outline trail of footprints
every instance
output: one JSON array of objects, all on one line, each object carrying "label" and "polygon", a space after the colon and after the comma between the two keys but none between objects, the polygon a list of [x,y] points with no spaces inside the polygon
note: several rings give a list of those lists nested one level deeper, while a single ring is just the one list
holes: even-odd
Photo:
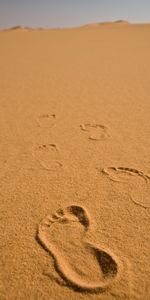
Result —
[{"label": "trail of footprints", "polygon": [[140,171],[136,169],[125,167],[107,167],[102,170],[102,173],[107,176],[111,180],[118,183],[123,184],[128,187],[129,192],[129,196],[130,198],[135,204],[144,208],[150,208],[150,176],[146,174],[142,171]]},{"label": "trail of footprints", "polygon": [[[55,171],[60,170],[63,166],[61,159],[60,152],[56,144],[54,143],[43,143],[45,144],[36,145],[33,150],[32,153],[32,154],[35,159],[40,165],[42,168],[48,171]],[[52,113],[54,114],[43,114],[38,116],[37,121],[38,126],[42,129],[42,128],[46,129],[46,128],[50,129],[56,125],[56,114]]]},{"label": "trail of footprints", "polygon": [[[50,144],[45,144],[37,145],[34,149],[33,154],[34,158],[38,161],[42,168],[46,170],[56,171],[60,169],[63,165],[60,158],[60,154],[58,148],[56,144],[48,143]],[[88,132],[88,137],[90,140],[97,141],[105,140],[106,138],[110,137],[109,131],[107,127],[103,125],[99,124],[93,124],[88,123],[80,125],[81,130],[86,132],[87,134]],[[55,125],[56,119],[56,114],[42,114],[37,118],[37,122],[40,128],[51,128]]]},{"label": "trail of footprints", "polygon": [[[88,292],[102,292],[109,289],[122,275],[122,265],[118,258],[108,249],[102,246],[100,247],[93,245],[86,240],[86,234],[90,226],[90,218],[88,212],[84,207],[76,205],[71,205],[63,209],[59,209],[56,213],[51,216],[46,216],[41,222],[38,227],[37,238],[38,241],[49,254],[54,258],[56,270],[60,276],[66,283],[70,287],[76,290]],[[102,170],[102,173],[114,182],[121,184],[127,184],[130,194],[130,198],[135,204],[144,208],[150,208],[150,202],[149,198],[150,192],[150,177],[142,172],[132,168],[124,167],[107,167]],[[45,170],[59,170],[63,165],[60,158],[59,150],[56,144],[42,144],[35,147],[33,154],[35,158]],[[105,140],[111,136],[109,130],[106,126],[99,124],[88,123],[80,125],[80,129],[85,132],[88,138],[93,141],[100,141]],[[40,115],[37,121],[38,125],[42,128],[52,128],[55,124],[56,118],[55,114]],[[93,264],[95,266],[92,273]],[[74,253],[72,257],[70,253]],[[138,190],[140,186],[141,191]]]},{"label": "trail of footprints", "polygon": [[[86,234],[90,226],[90,220],[88,212],[84,207],[76,205],[71,205],[64,209],[65,210],[60,209],[52,216],[46,216],[39,225],[37,234],[37,238],[39,242],[43,247],[54,258],[56,270],[64,281],[72,288],[76,290],[90,292],[101,292],[110,288],[114,282],[115,282],[121,277],[121,264],[116,256],[109,250],[102,247],[98,247],[90,243],[86,239]],[[93,270],[97,269],[100,271],[94,274],[95,271],[91,272],[92,267],[89,262],[91,262],[96,265]]]}]

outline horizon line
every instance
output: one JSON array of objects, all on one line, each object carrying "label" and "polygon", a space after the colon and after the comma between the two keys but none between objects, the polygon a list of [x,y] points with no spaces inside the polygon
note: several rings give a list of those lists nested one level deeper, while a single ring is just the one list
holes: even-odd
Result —
[{"label": "horizon line", "polygon": [[52,27],[32,26],[34,27],[26,25],[25,26],[21,25],[16,25],[9,27],[0,27],[0,30],[12,30],[23,29],[42,30],[59,29],[69,29],[78,28],[95,25],[105,25],[118,24],[125,23],[127,25],[143,25],[150,24],[150,20],[149,22],[144,21],[146,22],[131,22],[127,20],[122,20],[117,19],[119,20],[110,21],[94,22],[86,23],[74,26],[58,26]]}]

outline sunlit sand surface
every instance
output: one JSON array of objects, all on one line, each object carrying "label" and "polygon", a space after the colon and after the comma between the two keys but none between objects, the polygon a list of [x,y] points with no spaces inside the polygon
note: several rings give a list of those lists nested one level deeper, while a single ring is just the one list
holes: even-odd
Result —
[{"label": "sunlit sand surface", "polygon": [[18,27],[0,32],[0,182],[0,236],[1,267],[0,300],[23,300],[27,299],[46,300],[62,300],[66,299],[79,300],[112,300],[117,299],[146,300],[150,299],[149,279],[150,275],[149,253],[150,239],[150,72],[150,25],[132,25],[125,21],[119,21],[114,23],[92,24],[78,28],[58,30],[47,30]]}]

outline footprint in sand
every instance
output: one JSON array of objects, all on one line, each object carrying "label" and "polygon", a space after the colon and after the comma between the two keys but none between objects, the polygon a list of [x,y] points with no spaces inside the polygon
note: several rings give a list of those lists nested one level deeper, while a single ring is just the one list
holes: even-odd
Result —
[{"label": "footprint in sand", "polygon": [[126,186],[129,192],[131,199],[135,204],[145,208],[150,208],[150,176],[141,171],[140,171],[136,169],[125,167],[107,167],[102,170],[103,174],[107,175],[112,181],[116,182],[121,183],[125,186]]},{"label": "footprint in sand", "polygon": [[99,141],[104,140],[110,137],[109,131],[107,127],[103,125],[99,124],[92,124],[89,123],[85,124],[81,124],[80,127],[82,131],[87,132],[88,136],[89,139],[95,141]]},{"label": "footprint in sand", "polygon": [[59,151],[56,145],[57,144],[43,144],[36,147],[33,152],[33,155],[35,158],[40,164],[43,168],[47,170],[51,170],[53,171],[59,169],[63,166],[61,162],[60,161],[60,156]]},{"label": "footprint in sand", "polygon": [[40,126],[42,128],[50,128],[54,126],[55,124],[56,119],[56,115],[54,114],[43,114],[39,116],[37,120],[38,126]]},{"label": "footprint in sand", "polygon": [[121,265],[116,256],[109,250],[103,247],[97,247],[85,240],[86,234],[90,225],[90,221],[88,213],[85,208],[75,205],[71,205],[63,210],[61,209],[51,216],[46,216],[41,222],[38,227],[37,238],[43,248],[51,254],[54,259],[56,270],[69,287],[79,291],[92,292],[101,292],[109,289],[120,276],[121,270]]}]

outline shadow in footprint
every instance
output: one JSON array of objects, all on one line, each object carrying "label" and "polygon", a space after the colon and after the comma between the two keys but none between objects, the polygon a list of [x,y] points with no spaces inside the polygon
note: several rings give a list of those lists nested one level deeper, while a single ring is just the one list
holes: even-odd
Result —
[{"label": "shadow in footprint", "polygon": [[88,136],[89,139],[95,141],[99,141],[104,140],[110,137],[109,131],[107,127],[103,125],[99,124],[94,124],[86,123],[88,124],[84,124],[80,125],[81,130],[85,132],[87,132]]},{"label": "shadow in footprint", "polygon": [[56,145],[54,144],[43,144],[36,147],[33,152],[33,155],[35,158],[44,169],[47,170],[55,171],[59,169],[63,166],[61,162],[60,163],[60,158],[59,151]]},{"label": "shadow in footprint", "polygon": [[88,230],[90,223],[90,222],[89,218],[88,213],[83,207],[75,205],[72,205],[67,207],[68,212],[70,212],[70,213],[75,215],[78,219],[79,222],[84,226],[85,230]]},{"label": "shadow in footprint", "polygon": [[55,124],[56,119],[56,115],[54,114],[42,114],[44,115],[40,115],[37,119],[38,126],[42,128],[50,128],[54,126]]},{"label": "shadow in footprint", "polygon": [[102,173],[107,176],[111,180],[115,182],[117,182],[121,184],[124,184],[124,186],[127,186],[129,192],[130,198],[135,204],[144,208],[150,208],[150,196],[149,198],[150,192],[150,176],[143,173],[145,172],[141,171],[140,171],[136,169],[127,167],[107,167],[102,170]]},{"label": "shadow in footprint", "polygon": [[65,210],[57,211],[52,217],[48,216],[43,219],[39,225],[37,235],[37,239],[46,251],[47,250],[54,258],[56,270],[69,287],[78,291],[93,292],[102,292],[110,288],[115,281],[120,277],[120,272],[121,266],[117,257],[107,249],[95,246],[85,240],[86,233],[90,225],[89,215],[85,208],[75,205],[70,205]]},{"label": "shadow in footprint", "polygon": [[118,269],[117,263],[115,261],[109,254],[103,251],[101,251],[98,249],[96,249],[95,252],[96,255],[100,265],[105,278],[110,277],[115,277],[117,275]]}]

